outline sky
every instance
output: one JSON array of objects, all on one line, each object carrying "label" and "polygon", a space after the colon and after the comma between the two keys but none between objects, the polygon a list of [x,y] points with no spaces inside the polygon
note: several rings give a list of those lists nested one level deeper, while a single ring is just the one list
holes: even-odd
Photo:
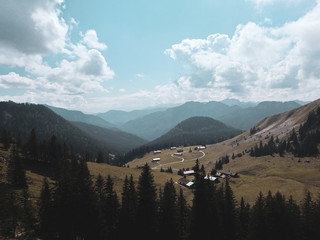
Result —
[{"label": "sky", "polygon": [[160,1],[140,0],[0,0],[0,101],[26,102],[49,105],[91,113],[103,112],[114,109],[129,111],[162,105],[178,104],[190,101],[209,102],[232,98],[242,101],[288,101],[293,100],[312,101],[320,98],[320,0],[164,0]]}]

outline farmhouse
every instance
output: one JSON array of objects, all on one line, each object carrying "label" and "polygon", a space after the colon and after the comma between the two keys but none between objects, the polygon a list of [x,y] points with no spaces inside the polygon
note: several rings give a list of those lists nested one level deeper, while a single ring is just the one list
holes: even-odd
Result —
[{"label": "farmhouse", "polygon": [[182,156],[184,154],[182,153],[175,153],[172,155],[178,156]]},{"label": "farmhouse", "polygon": [[207,176],[206,176],[203,178],[209,180],[213,182],[217,180],[217,177]]},{"label": "farmhouse", "polygon": [[224,175],[232,177],[238,177],[238,174],[234,172],[225,171],[221,171],[221,175]]},{"label": "farmhouse", "polygon": [[186,176],[195,174],[195,171],[194,170],[190,170],[188,171],[184,171],[183,174],[186,175]]},{"label": "farmhouse", "polygon": [[191,188],[193,186],[194,182],[186,178],[181,178],[177,181],[178,183],[179,184],[186,187]]},{"label": "farmhouse", "polygon": [[161,160],[160,158],[154,158],[153,157],[152,162],[157,162]]},{"label": "farmhouse", "polygon": [[200,151],[198,150],[203,150],[207,148],[204,146],[199,146],[194,149],[197,150]]}]

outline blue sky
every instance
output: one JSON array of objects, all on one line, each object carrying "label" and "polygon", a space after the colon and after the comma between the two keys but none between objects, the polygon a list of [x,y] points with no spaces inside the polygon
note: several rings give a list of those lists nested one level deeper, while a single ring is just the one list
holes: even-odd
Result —
[{"label": "blue sky", "polygon": [[1,5],[0,18],[0,100],[7,101],[42,103],[87,112],[101,112],[113,109],[132,110],[164,104],[174,104],[189,101],[207,101],[234,98],[244,101],[253,101],[276,100],[282,101],[298,99],[311,101],[319,98],[320,56],[320,19],[320,2],[315,0],[230,0],[223,1],[197,0],[152,1],[142,0],[95,0],[91,1],[77,0],[0,0]]}]

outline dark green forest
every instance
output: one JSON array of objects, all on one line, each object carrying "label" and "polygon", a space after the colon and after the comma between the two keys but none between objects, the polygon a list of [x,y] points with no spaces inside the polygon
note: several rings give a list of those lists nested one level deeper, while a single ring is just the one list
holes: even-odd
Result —
[{"label": "dark green forest", "polygon": [[205,178],[206,173],[200,169],[198,160],[193,169],[196,169],[195,182],[193,191],[194,195],[192,203],[188,204],[183,194],[182,188],[177,192],[174,181],[170,180],[160,189],[156,188],[151,170],[148,164],[143,165],[139,179],[133,179],[132,175],[125,178],[121,195],[117,195],[114,189],[112,176],[98,176],[96,180],[90,176],[85,159],[64,159],[52,176],[53,182],[44,177],[40,198],[35,206],[30,200],[25,177],[24,159],[19,149],[13,146],[8,164],[7,175],[0,177],[7,179],[0,184],[1,193],[0,200],[0,237],[5,238],[19,237],[21,239],[126,239],[130,238],[151,239],[225,239],[318,239],[320,232],[320,199],[312,199],[310,193],[306,193],[304,201],[297,204],[292,197],[287,198],[278,192],[274,194],[270,192],[264,197],[261,192],[257,197],[256,201],[252,207],[242,199],[240,203],[236,202],[228,179],[218,186]]}]

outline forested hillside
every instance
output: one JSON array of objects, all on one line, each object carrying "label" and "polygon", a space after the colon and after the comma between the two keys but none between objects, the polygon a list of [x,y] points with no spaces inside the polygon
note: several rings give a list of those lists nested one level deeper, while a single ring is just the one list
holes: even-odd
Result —
[{"label": "forested hillside", "polygon": [[158,148],[167,148],[171,146],[181,146],[179,145],[187,146],[200,145],[213,144],[233,137],[241,133],[242,131],[225,125],[223,123],[208,117],[193,117],[183,121],[176,126],[174,128],[164,135],[149,143],[148,145],[155,145],[160,147]]},{"label": "forested hillside", "polygon": [[108,146],[115,151],[119,153],[125,153],[146,143],[147,141],[136,136],[132,134],[128,133],[115,129],[108,129],[88,124],[80,122],[71,122],[72,124],[93,138],[98,140],[101,142],[105,143],[106,146]]},{"label": "forested hillside", "polygon": [[17,141],[27,142],[30,137],[31,131],[34,130],[38,141],[49,141],[53,135],[61,145],[66,145],[68,149],[72,150],[74,153],[89,154],[93,158],[97,156],[99,151],[101,151],[107,156],[109,152],[114,152],[114,149],[99,141],[91,137],[73,125],[69,122],[53,112],[53,111],[42,105],[28,104],[17,104],[13,102],[0,102],[0,127],[1,131],[5,130],[9,135]]}]

